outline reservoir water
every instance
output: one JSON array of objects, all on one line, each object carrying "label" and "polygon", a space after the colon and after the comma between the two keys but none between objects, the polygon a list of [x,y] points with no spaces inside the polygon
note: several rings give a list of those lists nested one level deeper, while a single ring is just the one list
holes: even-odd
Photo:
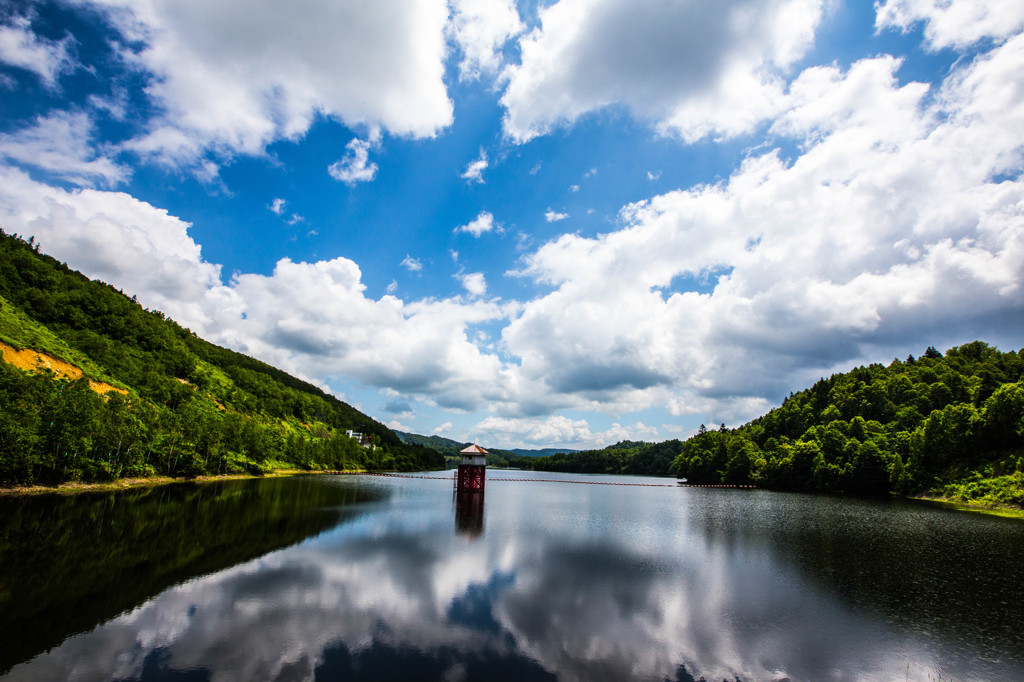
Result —
[{"label": "reservoir water", "polygon": [[327,475],[165,487],[127,493],[0,500],[0,680],[699,680],[1024,680],[1024,522],[956,511],[922,502],[854,499],[745,490],[676,487],[671,479],[490,471],[484,497],[455,498],[451,479]]}]

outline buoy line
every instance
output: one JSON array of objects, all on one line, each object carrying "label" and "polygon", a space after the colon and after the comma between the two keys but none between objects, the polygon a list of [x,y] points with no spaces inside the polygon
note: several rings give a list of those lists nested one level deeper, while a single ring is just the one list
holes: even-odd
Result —
[{"label": "buoy line", "polygon": [[[590,481],[584,480],[546,479],[498,477],[488,477],[486,481],[527,482],[542,482],[599,485],[632,486],[637,487],[676,487],[675,485],[669,484],[651,484],[624,482]],[[368,473],[364,475],[388,477],[394,477],[415,479],[454,480],[454,477],[440,476],[422,476],[405,474],[387,473]]]}]

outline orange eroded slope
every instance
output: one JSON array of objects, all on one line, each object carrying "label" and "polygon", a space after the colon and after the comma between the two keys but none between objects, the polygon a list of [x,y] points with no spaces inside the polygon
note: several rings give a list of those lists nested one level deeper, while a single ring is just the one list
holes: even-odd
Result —
[{"label": "orange eroded slope", "polygon": [[[58,378],[64,378],[74,380],[82,377],[83,373],[81,369],[47,353],[29,349],[19,350],[0,341],[0,357],[6,362],[24,370],[32,371],[49,370],[53,371]],[[127,394],[125,389],[118,388],[106,383],[88,379],[90,388],[98,394],[104,394],[111,391]]]}]

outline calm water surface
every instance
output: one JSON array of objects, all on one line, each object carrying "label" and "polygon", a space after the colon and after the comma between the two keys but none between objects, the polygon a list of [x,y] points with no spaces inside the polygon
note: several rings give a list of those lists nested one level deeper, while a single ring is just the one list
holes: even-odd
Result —
[{"label": "calm water surface", "polygon": [[[319,476],[174,487],[130,494],[0,501],[0,677],[4,680],[695,680],[1024,680],[1024,523],[906,502],[872,501],[754,491],[678,488],[670,480],[491,471],[485,497],[454,498],[450,479]],[[495,480],[510,477],[662,484],[652,487]]]}]

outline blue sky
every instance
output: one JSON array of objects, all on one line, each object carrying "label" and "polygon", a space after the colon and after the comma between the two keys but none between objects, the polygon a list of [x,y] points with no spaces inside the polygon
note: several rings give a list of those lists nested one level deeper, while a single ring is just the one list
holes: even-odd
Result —
[{"label": "blue sky", "polygon": [[0,3],[0,223],[5,231],[36,236],[45,251],[92,276],[115,284],[214,342],[255,356],[323,386],[394,428],[505,447],[598,447],[624,439],[656,440],[688,436],[702,423],[740,425],[829,373],[980,339],[1006,350],[1020,349],[1024,326],[1024,7],[1016,2],[889,0],[875,4],[812,0],[642,1],[382,0],[372,3],[309,0],[300,6],[258,0],[72,0]]}]

